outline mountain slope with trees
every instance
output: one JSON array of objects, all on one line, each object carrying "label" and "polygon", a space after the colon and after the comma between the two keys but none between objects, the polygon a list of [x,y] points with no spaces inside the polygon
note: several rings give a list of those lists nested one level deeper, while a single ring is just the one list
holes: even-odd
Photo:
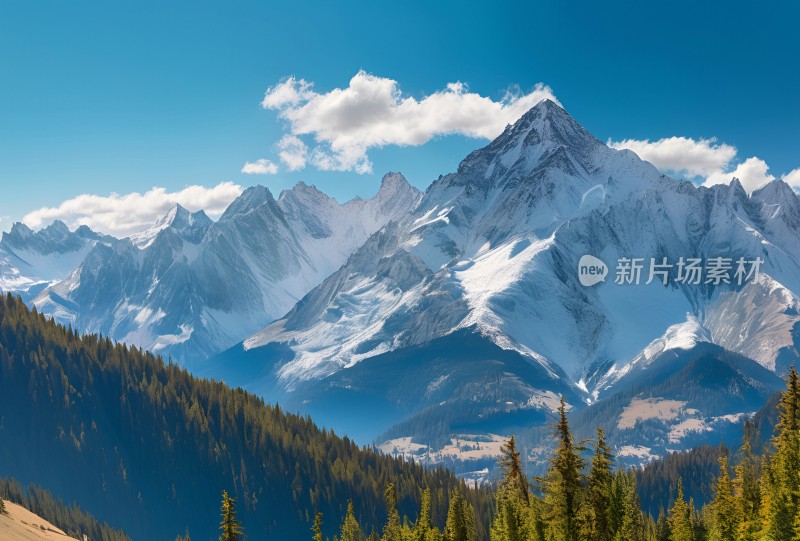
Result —
[{"label": "mountain slope with trees", "polygon": [[[9,295],[0,299],[0,474],[47,487],[63,499],[79,501],[91,513],[125,530],[134,539],[173,539],[189,527],[194,539],[207,539],[200,532],[216,532],[217,516],[207,508],[226,489],[239,501],[239,515],[250,539],[305,537],[318,511],[331,518],[345,516],[348,498],[357,506],[359,522],[370,529],[384,522],[383,490],[388,483],[395,483],[399,510],[410,514],[423,487],[432,486],[431,510],[436,523],[444,521],[451,491],[462,484],[454,475],[443,470],[430,470],[368,450],[315,426],[310,419],[291,415],[255,396],[217,382],[192,378],[187,372],[152,355],[96,335],[81,336],[28,309],[22,301]],[[488,490],[466,492],[479,517],[488,517],[491,508]]]}]

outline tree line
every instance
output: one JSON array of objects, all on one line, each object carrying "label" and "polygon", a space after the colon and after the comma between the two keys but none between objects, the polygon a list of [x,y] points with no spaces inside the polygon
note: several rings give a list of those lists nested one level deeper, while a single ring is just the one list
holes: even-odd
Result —
[{"label": "tree line", "polygon": [[[769,448],[760,453],[755,452],[753,441],[757,436],[753,423],[746,424],[742,446],[734,458],[734,467],[725,452],[718,450],[719,473],[713,483],[713,500],[699,508],[685,493],[681,477],[671,490],[675,496],[668,510],[661,510],[656,518],[642,510],[637,489],[637,470],[614,469],[614,456],[601,427],[591,445],[591,459],[587,460],[585,442],[575,442],[568,422],[565,403],[562,399],[553,433],[557,443],[545,476],[529,479],[523,469],[520,453],[512,436],[503,447],[499,466],[503,476],[495,487],[493,515],[486,527],[492,541],[800,541],[800,384],[797,371],[792,367],[787,377],[787,386],[777,406],[778,423]],[[430,488],[421,491],[419,507],[414,521],[398,512],[395,487],[390,482],[384,493],[386,520],[380,532],[373,530],[367,534],[358,522],[352,500],[348,502],[347,511],[332,541],[476,541],[480,519],[459,488],[453,490],[445,523],[441,529],[432,521]],[[220,541],[241,541],[244,531],[235,516],[234,506],[226,492],[223,499]],[[312,529],[311,541],[326,541],[322,530],[323,513],[316,513]]]},{"label": "tree line", "polygon": [[558,445],[550,460],[550,468],[544,477],[535,480],[535,489],[531,488],[520,467],[519,455],[510,439],[501,463],[504,475],[496,493],[496,511],[490,532],[493,541],[800,541],[800,384],[797,371],[792,366],[786,380],[786,387],[777,406],[778,422],[769,447],[760,453],[754,451],[757,430],[752,423],[746,424],[742,446],[733,458],[734,466],[725,452],[719,453],[719,472],[713,483],[713,500],[699,508],[685,494],[681,477],[672,489],[674,496],[671,506],[656,517],[642,511],[637,490],[637,471],[613,470],[613,454],[606,444],[602,428],[597,431],[591,460],[586,473],[581,445],[575,443],[570,432],[563,400],[555,430]]},{"label": "tree line", "polygon": [[668,510],[660,512],[656,518],[642,510],[636,488],[637,478],[636,471],[613,470],[613,455],[605,440],[603,430],[598,429],[587,474],[579,445],[574,442],[568,424],[563,400],[559,412],[559,421],[554,428],[558,444],[545,477],[535,480],[537,490],[532,490],[520,467],[519,455],[510,439],[501,464],[505,473],[496,493],[496,513],[491,528],[491,541],[795,541],[800,539],[800,387],[797,371],[792,367],[787,377],[787,384],[777,408],[779,420],[770,447],[760,454],[753,451],[756,432],[752,423],[746,424],[742,446],[734,458],[735,465],[732,469],[728,455],[720,452],[718,475],[713,484],[713,500],[699,508],[685,495],[681,477],[673,489],[674,499]]}]

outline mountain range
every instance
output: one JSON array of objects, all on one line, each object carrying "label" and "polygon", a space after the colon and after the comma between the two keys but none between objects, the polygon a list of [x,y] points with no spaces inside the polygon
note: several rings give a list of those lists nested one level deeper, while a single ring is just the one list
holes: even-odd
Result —
[{"label": "mountain range", "polygon": [[[3,288],[22,291],[25,301],[82,332],[96,332],[175,358],[191,371],[243,387],[365,442],[376,441],[384,451],[436,462],[461,461],[474,470],[493,460],[505,434],[526,433],[530,460],[545,454],[543,432],[563,396],[583,428],[604,424],[619,454],[639,463],[710,438],[733,438],[741,421],[767,401],[798,354],[800,336],[800,199],[788,185],[777,179],[748,195],[738,180],[706,188],[665,175],[630,151],[612,149],[589,133],[560,106],[545,99],[489,144],[467,156],[453,173],[439,177],[422,195],[397,173],[386,174],[376,197],[341,204],[302,182],[276,199],[263,187],[248,188],[217,221],[177,206],[149,231],[120,240],[56,224],[36,234],[19,224],[0,242]],[[685,282],[678,262],[692,258],[729,263],[731,280]],[[605,280],[591,286],[582,285],[578,266],[586,254],[607,265]],[[638,284],[617,278],[622,261],[642,260],[642,279]],[[740,259],[750,263],[747,279],[739,283],[732,277]],[[663,279],[648,276],[650,260],[665,264]]]},{"label": "mountain range", "polygon": [[116,240],[111,237],[99,234],[84,226],[79,227],[73,232],[61,221],[56,221],[36,233],[23,223],[15,223],[9,232],[4,232],[0,241],[0,290],[17,293],[25,299],[30,300],[50,285],[62,279],[80,265],[83,260],[96,244],[106,243]]},{"label": "mountain range", "polygon": [[[799,355],[800,200],[790,187],[778,179],[749,195],[738,181],[708,188],[666,176],[630,151],[615,151],[594,137],[555,103],[544,100],[493,141],[465,158],[456,171],[433,182],[413,212],[376,233],[348,259],[346,264],[303,298],[287,315],[200,368],[314,415],[318,422],[345,428],[364,439],[377,438],[386,450],[437,459],[477,447],[491,453],[495,445],[488,436],[548,423],[560,397],[594,417],[623,389],[627,390],[609,426],[614,444],[636,459],[646,460],[687,444],[691,438],[726,429],[757,409],[780,384],[779,378]],[[764,261],[749,281],[679,283],[679,259]],[[694,393],[691,399],[657,395],[658,386],[643,383],[643,374],[682,372],[688,379],[714,360],[731,373],[722,378],[705,378],[699,385],[716,389],[725,380],[714,404],[698,403],[698,382],[684,381],[682,391]],[[636,284],[616,283],[613,263],[624,258],[673,262],[665,279]],[[593,255],[613,267],[609,279],[591,288],[581,285],[577,271],[583,255]],[[357,414],[365,399],[371,406],[368,413]]]},{"label": "mountain range", "polygon": [[71,273],[36,295],[31,302],[41,311],[82,332],[101,333],[119,341],[135,345],[180,361],[205,357],[224,350],[285,313],[314,286],[339,267],[360,244],[389,221],[404,215],[417,201],[420,193],[399,174],[386,174],[377,194],[369,200],[355,199],[341,205],[312,186],[301,183],[274,198],[267,188],[258,186],[245,190],[215,222],[201,210],[193,213],[177,205],[149,230],[120,241],[93,244]]}]

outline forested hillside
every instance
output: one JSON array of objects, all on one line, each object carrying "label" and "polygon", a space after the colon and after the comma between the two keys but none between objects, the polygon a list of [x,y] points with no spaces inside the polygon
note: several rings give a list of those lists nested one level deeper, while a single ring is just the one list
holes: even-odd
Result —
[{"label": "forested hillside", "polygon": [[[552,435],[555,446],[543,478],[529,478],[513,439],[503,447],[502,478],[496,489],[469,490],[446,470],[430,470],[365,449],[314,426],[311,420],[286,413],[249,394],[212,381],[199,380],[149,354],[94,336],[80,336],[29,310],[18,298],[0,296],[0,474],[48,487],[62,499],[79,501],[86,510],[136,539],[171,541],[188,530],[195,541],[218,538],[220,519],[215,504],[224,490],[223,517],[235,534],[242,527],[248,539],[315,539],[407,541],[722,541],[761,539],[789,541],[800,536],[800,383],[795,369],[790,370],[787,390],[747,424],[741,449],[728,455],[721,447],[707,447],[668,458],[637,473],[618,469],[601,429],[590,442],[577,441],[568,423],[563,399]],[[17,483],[4,482],[0,492],[25,502],[50,520],[94,529],[96,539],[124,539],[124,534],[103,526],[77,507],[70,510],[43,490],[32,486],[26,496]],[[224,513],[236,501],[236,516]],[[762,443],[767,432],[775,433],[768,444]]]},{"label": "forested hillside", "polygon": [[[490,527],[491,541],[796,541],[800,537],[800,377],[792,366],[787,377],[786,388],[775,407],[778,421],[773,434],[763,453],[754,451],[761,428],[754,422],[747,423],[740,449],[730,457],[724,448],[703,447],[688,453],[677,454],[643,471],[615,469],[615,457],[600,427],[591,442],[576,441],[569,425],[563,398],[554,432],[555,449],[549,458],[549,466],[545,475],[531,481],[524,472],[522,460],[513,437],[504,447],[500,465],[504,474],[495,493],[495,515]],[[454,535],[445,530],[443,537],[434,531],[432,536],[421,537],[409,527],[405,535],[383,536],[383,540],[417,539],[453,541],[474,541],[474,536],[467,530]],[[646,506],[661,503],[657,516],[642,509],[643,498]],[[704,506],[684,489],[689,488],[706,500]],[[717,463],[715,476],[709,474],[713,461]],[[355,541],[362,538],[342,536],[345,541]],[[641,499],[636,485],[646,496]]]},{"label": "forested hillside", "polygon": [[[316,427],[311,420],[286,413],[252,395],[217,382],[195,379],[183,370],[148,353],[125,347],[97,335],[81,336],[29,310],[18,298],[0,297],[0,474],[43,486],[66,500],[75,500],[94,515],[123,530],[136,540],[172,539],[189,528],[195,541],[216,538],[218,517],[213,508],[223,488],[238,499],[240,515],[250,539],[293,539],[307,535],[317,511],[330,518],[325,535],[332,535],[339,517],[344,517],[348,500],[352,498],[360,522],[368,531],[384,522],[383,494],[387,484],[394,483],[400,512],[410,514],[416,509],[421,488],[432,487],[431,510],[434,523],[443,524],[452,490],[461,485],[454,475],[443,470],[430,471],[398,459],[388,458]],[[480,525],[488,523],[492,505],[488,490],[466,492],[479,517],[477,535],[487,538]]]},{"label": "forested hillside", "polygon": [[59,498],[54,497],[49,491],[34,485],[25,488],[16,480],[4,478],[0,478],[0,499],[8,500],[21,506],[56,526],[69,536],[80,540],[85,536],[92,541],[130,541],[129,537],[120,530],[116,530],[87,513],[75,504],[67,505]]},{"label": "forested hillside", "polygon": [[714,483],[719,471],[719,458],[729,454],[728,449],[722,446],[704,445],[687,451],[673,453],[663,458],[650,463],[637,473],[639,494],[644,512],[656,517],[670,507],[680,480],[685,494],[693,499],[696,505],[703,506],[714,498]]}]

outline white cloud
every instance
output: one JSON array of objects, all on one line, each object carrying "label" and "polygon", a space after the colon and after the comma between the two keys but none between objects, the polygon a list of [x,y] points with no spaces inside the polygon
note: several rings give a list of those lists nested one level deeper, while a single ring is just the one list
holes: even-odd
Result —
[{"label": "white cloud", "polygon": [[124,237],[145,230],[177,203],[192,211],[203,209],[211,216],[220,216],[227,207],[243,190],[241,186],[230,182],[223,182],[213,187],[207,187],[196,185],[189,186],[179,191],[169,192],[164,187],[155,187],[144,193],[134,192],[122,195],[114,193],[107,196],[83,194],[64,201],[59,206],[41,208],[27,214],[22,221],[32,228],[38,229],[59,218],[72,228],[85,224],[94,230],[119,237]]},{"label": "white cloud", "polygon": [[240,173],[247,174],[258,174],[262,175],[271,174],[276,174],[278,171],[278,166],[272,162],[266,159],[259,159],[254,162],[246,162],[242,168]]},{"label": "white cloud", "polygon": [[[671,137],[656,141],[627,139],[619,142],[608,141],[609,146],[618,149],[628,149],[634,151],[643,159],[650,162],[665,173],[673,173],[691,178],[702,177],[702,185],[709,186],[717,184],[729,184],[734,178],[738,178],[745,190],[749,193],[775,178],[769,171],[769,166],[765,161],[757,157],[751,157],[736,165],[737,150],[734,146],[716,142],[715,138],[698,140],[684,137]],[[800,185],[800,168],[783,177],[794,181],[796,186]]]},{"label": "white cloud", "polygon": [[708,176],[703,185],[710,186],[717,184],[729,184],[734,178],[738,178],[745,190],[749,193],[766,183],[776,178],[769,173],[769,167],[765,161],[756,157],[750,157],[742,163],[737,165],[733,171],[727,172],[716,172]]},{"label": "white cloud", "polygon": [[306,101],[315,95],[311,88],[313,85],[302,79],[298,81],[294,77],[290,77],[275,86],[269,88],[263,99],[261,104],[264,109],[281,109],[286,107],[295,106],[302,102]]},{"label": "white cloud", "polygon": [[702,139],[696,140],[684,137],[670,137],[656,141],[627,139],[619,142],[608,141],[611,148],[632,150],[641,158],[653,164],[660,170],[693,177],[701,176],[705,177],[725,170],[736,155],[737,151],[735,147],[725,144],[717,144],[716,139]]},{"label": "white cloud", "polygon": [[[267,90],[261,104],[263,108],[275,110],[286,122],[292,141],[300,141],[299,136],[312,136],[318,145],[310,152],[291,162],[299,169],[308,162],[321,170],[350,170],[367,174],[373,170],[367,153],[371,149],[392,145],[403,146],[423,145],[436,136],[459,135],[474,138],[492,139],[500,134],[506,125],[514,122],[532,107],[544,99],[557,100],[549,87],[539,83],[529,94],[510,90],[498,102],[470,91],[460,82],[447,84],[446,88],[420,99],[404,95],[395,80],[372,75],[361,70],[351,80],[347,88],[337,88],[325,93],[313,91],[313,83],[290,77]],[[283,163],[290,164],[288,156],[297,157],[295,153],[289,153]]]},{"label": "white cloud", "polygon": [[306,166],[307,160],[308,148],[302,140],[295,136],[291,135],[285,135],[276,145],[279,151],[279,157],[289,171],[296,171],[302,169]]},{"label": "white cloud", "polygon": [[797,168],[788,173],[783,176],[782,180],[785,182],[797,191],[800,191],[800,168]]}]

